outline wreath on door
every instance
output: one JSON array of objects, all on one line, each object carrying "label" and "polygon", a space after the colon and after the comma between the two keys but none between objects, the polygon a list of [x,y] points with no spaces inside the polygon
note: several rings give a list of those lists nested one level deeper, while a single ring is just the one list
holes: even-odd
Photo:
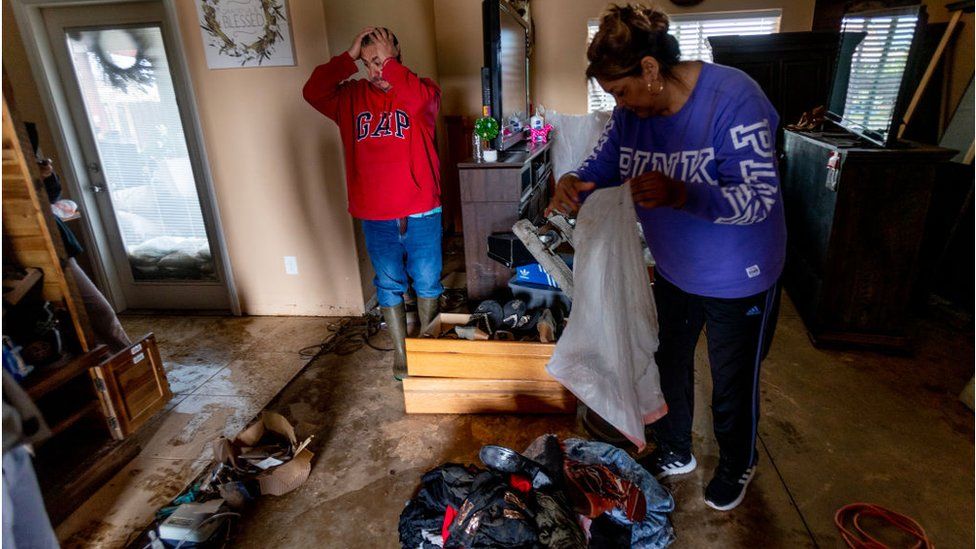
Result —
[{"label": "wreath on door", "polygon": [[68,33],[71,39],[77,41],[85,41],[88,53],[94,57],[100,68],[106,81],[114,87],[124,92],[128,90],[129,84],[144,88],[152,84],[155,80],[154,68],[152,60],[148,54],[149,46],[147,38],[141,33],[131,29],[118,29],[127,34],[132,43],[134,52],[133,63],[120,65],[117,57],[106,51],[103,44],[104,34],[94,33],[85,36],[78,32]]},{"label": "wreath on door", "polygon": [[245,43],[237,42],[225,33],[218,19],[217,10],[220,0],[202,0],[203,17],[204,23],[202,27],[210,36],[218,47],[220,54],[241,59],[241,66],[256,59],[259,64],[271,57],[275,45],[283,38],[281,32],[281,23],[285,18],[280,0],[260,0],[264,18],[263,33],[258,39],[251,43]]}]

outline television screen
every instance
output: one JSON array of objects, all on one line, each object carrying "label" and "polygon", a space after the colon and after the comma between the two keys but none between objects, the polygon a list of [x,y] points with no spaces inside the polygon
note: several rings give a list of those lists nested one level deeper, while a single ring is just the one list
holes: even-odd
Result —
[{"label": "television screen", "polygon": [[524,139],[529,117],[527,43],[528,25],[506,0],[483,0],[483,9],[485,64],[483,75],[483,96],[491,114],[500,123],[500,133],[492,145],[499,150],[505,150]]},{"label": "television screen", "polygon": [[513,129],[510,123],[515,119],[520,128],[525,128],[528,124],[527,83],[526,61],[527,57],[526,46],[526,32],[524,26],[517,20],[519,16],[514,13],[509,13],[504,7],[500,9],[500,58],[501,80],[501,123],[503,132],[511,133]]}]

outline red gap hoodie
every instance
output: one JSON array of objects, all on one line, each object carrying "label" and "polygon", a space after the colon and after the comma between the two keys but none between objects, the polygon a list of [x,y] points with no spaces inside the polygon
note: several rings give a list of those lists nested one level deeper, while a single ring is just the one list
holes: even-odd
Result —
[{"label": "red gap hoodie", "polygon": [[382,71],[382,77],[392,85],[391,89],[385,93],[365,79],[346,80],[358,71],[356,63],[346,51],[315,69],[303,89],[303,96],[314,108],[338,124],[344,148],[349,211],[352,216],[366,220],[390,220],[428,211],[439,206],[439,162],[435,144],[435,121],[440,102],[440,88],[429,79],[418,77],[394,58],[387,61]]}]

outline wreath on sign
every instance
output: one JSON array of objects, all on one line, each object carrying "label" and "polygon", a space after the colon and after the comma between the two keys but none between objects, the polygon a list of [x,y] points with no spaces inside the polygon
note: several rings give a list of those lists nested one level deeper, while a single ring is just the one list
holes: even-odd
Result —
[{"label": "wreath on sign", "polygon": [[[152,84],[155,80],[153,63],[147,53],[148,45],[146,37],[132,30],[120,29],[128,34],[135,47],[135,60],[133,64],[123,67],[118,64],[109,52],[105,51],[102,44],[101,36],[97,35],[92,39],[88,40],[87,48],[89,53],[96,59],[108,83],[114,87],[125,92],[130,84],[143,88]],[[77,33],[69,35],[74,41],[82,41],[82,36]]]},{"label": "wreath on sign", "polygon": [[217,17],[217,7],[221,0],[202,0],[202,6],[204,17],[204,24],[200,26],[208,33],[213,40],[215,46],[219,47],[219,54],[241,59],[241,66],[256,59],[259,64],[271,57],[275,46],[283,37],[281,33],[281,25],[285,18],[280,0],[260,0],[264,16],[263,35],[253,42],[248,44],[236,42],[223,31]]}]

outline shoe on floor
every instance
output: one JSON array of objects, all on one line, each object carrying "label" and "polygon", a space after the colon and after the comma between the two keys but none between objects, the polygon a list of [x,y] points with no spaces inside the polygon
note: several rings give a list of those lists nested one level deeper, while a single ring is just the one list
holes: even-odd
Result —
[{"label": "shoe on floor", "polygon": [[754,465],[744,470],[740,469],[733,469],[721,464],[714,477],[705,488],[705,502],[709,507],[721,511],[728,511],[738,506],[744,498],[747,487],[755,474],[756,466]]},{"label": "shoe on floor", "polygon": [[556,322],[550,309],[546,308],[541,313],[537,321],[536,326],[539,336],[540,343],[555,343]]},{"label": "shoe on floor", "polygon": [[489,300],[485,300],[480,303],[473,313],[473,315],[483,315],[487,320],[488,334],[491,335],[497,330],[502,328],[503,314],[503,308],[497,301]]},{"label": "shoe on floor", "polygon": [[641,465],[657,479],[660,480],[666,477],[690,473],[695,470],[697,466],[697,462],[691,452],[685,454],[676,452],[665,445],[659,445],[652,453],[645,457],[637,461]]},{"label": "shoe on floor", "polygon": [[503,307],[503,311],[501,325],[500,329],[511,330],[521,329],[529,322],[530,318],[527,312],[527,306],[523,301],[517,299],[507,302]]}]

